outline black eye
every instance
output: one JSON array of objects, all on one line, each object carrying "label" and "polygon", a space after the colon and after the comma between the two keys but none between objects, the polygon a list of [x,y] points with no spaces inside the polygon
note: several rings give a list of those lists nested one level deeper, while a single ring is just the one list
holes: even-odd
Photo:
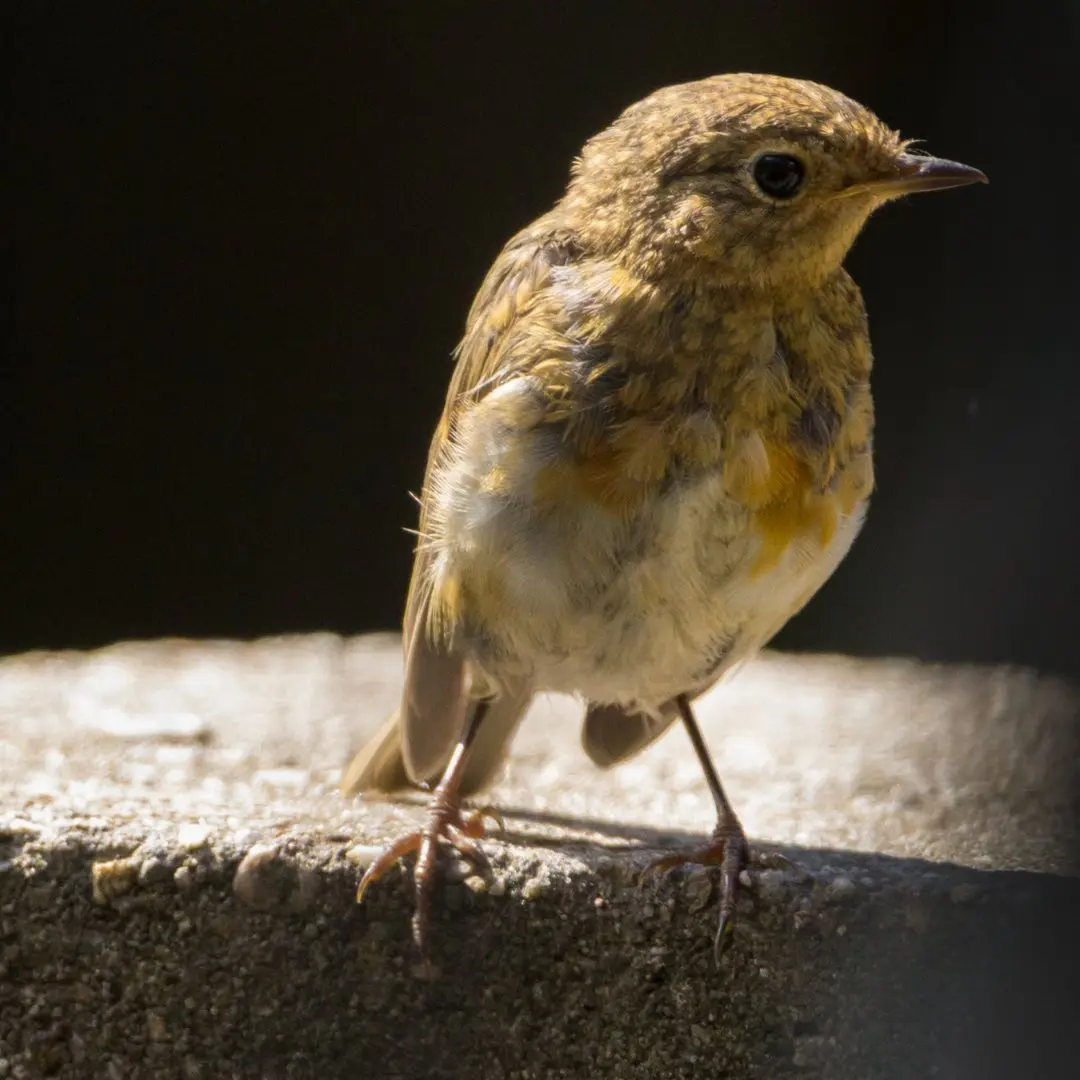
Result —
[{"label": "black eye", "polygon": [[754,179],[761,191],[773,198],[786,199],[793,197],[799,190],[805,177],[805,167],[799,159],[791,155],[778,153],[765,153],[756,159],[753,166]]}]

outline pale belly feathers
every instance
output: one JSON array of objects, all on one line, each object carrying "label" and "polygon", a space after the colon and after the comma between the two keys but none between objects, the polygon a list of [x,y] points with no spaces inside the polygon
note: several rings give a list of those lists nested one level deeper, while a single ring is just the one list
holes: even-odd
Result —
[{"label": "pale belly feathers", "polygon": [[[761,545],[752,514],[729,497],[718,470],[658,492],[627,518],[579,497],[541,506],[535,498],[536,474],[552,450],[531,433],[499,431],[487,424],[466,424],[456,454],[434,484],[436,535],[432,573],[436,593],[447,579],[455,578],[470,601],[459,629],[471,660],[496,684],[506,678],[526,678],[539,690],[575,693],[592,702],[631,705],[651,712],[678,694],[703,689],[764,645],[820,588],[847,553],[862,524],[866,502],[841,517],[827,542],[813,532],[796,538],[764,568],[757,566]],[[496,469],[504,481],[494,490],[489,478]]]}]

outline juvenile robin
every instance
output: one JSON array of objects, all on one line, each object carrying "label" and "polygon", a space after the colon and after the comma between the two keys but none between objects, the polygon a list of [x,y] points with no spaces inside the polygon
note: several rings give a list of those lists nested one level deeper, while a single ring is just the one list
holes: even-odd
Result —
[{"label": "juvenile robin", "polygon": [[703,769],[718,815],[711,839],[701,850],[659,861],[721,864],[718,953],[728,936],[748,844],[693,717],[692,700],[760,648],[815,594],[845,556],[861,526],[873,484],[871,352],[863,301],[842,260],[872,212],[895,197],[986,181],[977,169],[919,153],[860,104],[823,85],[768,75],[733,74],[661,89],[633,106],[585,145],[558,205],[512,238],[493,264],[470,310],[440,422],[433,436],[420,503],[419,540],[404,618],[405,679],[400,708],[350,764],[342,785],[347,794],[435,784],[424,829],[395,841],[365,872],[357,898],[398,859],[416,851],[414,939],[425,956],[438,846],[445,843],[485,871],[480,814],[463,811],[461,798],[490,782],[533,695],[539,691],[569,692],[586,701],[583,748],[601,768],[625,761],[681,719]]}]

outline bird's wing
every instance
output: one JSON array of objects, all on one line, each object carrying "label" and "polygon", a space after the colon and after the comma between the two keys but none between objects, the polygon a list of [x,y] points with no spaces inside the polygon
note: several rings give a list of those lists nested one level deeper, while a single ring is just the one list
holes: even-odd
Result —
[{"label": "bird's wing", "polygon": [[630,711],[618,705],[589,704],[582,729],[582,746],[591,760],[601,768],[610,768],[634,756],[661,736],[680,715],[675,700],[665,702],[656,715]]},{"label": "bird's wing", "polygon": [[[508,350],[515,326],[532,310],[549,281],[552,268],[574,258],[574,244],[549,214],[521,232],[508,243],[486,277],[471,308],[442,414],[430,447],[420,505],[419,538],[404,616],[405,680],[400,707],[348,767],[342,786],[347,795],[366,790],[394,791],[409,784],[428,782],[442,772],[461,734],[470,704],[466,656],[430,635],[428,613],[432,591],[430,543],[432,482],[437,469],[443,462],[463,410],[483,398],[519,370]],[[511,737],[532,697],[531,687],[506,687],[489,709],[471,752],[465,780],[473,791],[488,783],[503,760]]]},{"label": "bird's wing", "polygon": [[418,530],[421,540],[414,562],[404,617],[405,645],[416,628],[424,624],[418,617],[430,590],[429,557],[423,541],[430,527],[431,487],[435,473],[450,448],[455,430],[462,413],[517,373],[523,363],[508,355],[515,328],[533,308],[549,282],[552,268],[569,262],[575,256],[572,239],[560,231],[550,215],[540,219],[511,239],[495,262],[476,295],[466,321],[465,333],[456,351],[456,361],[441,416],[430,445],[420,503],[421,509]]}]

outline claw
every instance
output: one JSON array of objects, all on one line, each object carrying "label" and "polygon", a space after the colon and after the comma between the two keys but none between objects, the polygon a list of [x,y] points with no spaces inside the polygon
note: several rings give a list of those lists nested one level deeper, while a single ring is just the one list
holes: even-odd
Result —
[{"label": "claw", "polygon": [[484,877],[490,877],[492,870],[488,857],[476,841],[464,830],[450,823],[447,827],[447,837],[452,845],[477,873]]},{"label": "claw", "polygon": [[419,849],[423,834],[418,832],[404,836],[388,847],[369,865],[358,886],[356,896],[356,902],[360,904],[368,887],[380,878],[394,865],[406,856],[414,853]]},{"label": "claw", "polygon": [[740,825],[736,822],[714,832],[714,844],[723,843],[723,856],[721,864],[721,900],[717,931],[714,940],[714,960],[718,965],[731,937],[731,932],[734,926],[740,873],[749,860],[749,851],[745,837]]},{"label": "claw", "polygon": [[706,866],[720,864],[723,860],[724,848],[710,845],[689,852],[661,857],[650,862],[641,871],[642,875],[657,873],[685,865],[695,865]]},{"label": "claw", "polygon": [[714,959],[718,965],[731,940],[734,926],[740,874],[749,860],[749,851],[743,832],[737,821],[729,821],[718,825],[709,844],[691,852],[666,856],[650,862],[641,872],[642,876],[684,865],[710,866],[719,864],[721,868],[721,895],[718,924],[713,944]]},{"label": "claw", "polygon": [[412,921],[412,937],[419,952],[421,978],[434,978],[437,970],[430,960],[427,948],[428,927],[431,922],[436,871],[436,857],[439,846],[445,844],[455,849],[479,875],[489,879],[492,874],[490,861],[476,840],[485,834],[483,818],[496,816],[495,811],[479,810],[465,814],[452,802],[435,800],[430,808],[428,821],[423,829],[402,837],[386,848],[367,869],[357,889],[357,902],[362,901],[367,889],[401,859],[411,854],[417,855],[413,876],[416,905]]},{"label": "claw", "polygon": [[714,939],[713,948],[714,963],[719,966],[723,956],[733,936],[733,924],[724,913],[720,915]]},{"label": "claw", "polygon": [[506,828],[503,816],[494,806],[486,805],[461,814],[460,827],[466,835],[474,837],[481,837],[485,835],[484,819],[489,819],[496,825],[500,832],[505,832]]}]

